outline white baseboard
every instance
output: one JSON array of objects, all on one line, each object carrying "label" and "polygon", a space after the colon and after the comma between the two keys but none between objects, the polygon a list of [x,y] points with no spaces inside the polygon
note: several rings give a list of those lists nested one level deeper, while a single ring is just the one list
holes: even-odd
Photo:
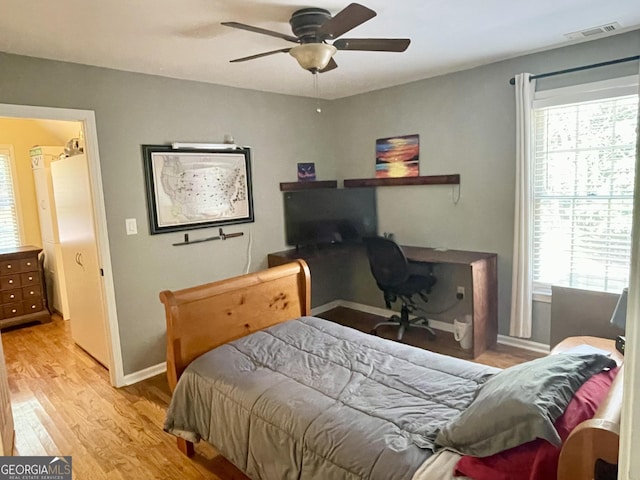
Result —
[{"label": "white baseboard", "polygon": [[[399,312],[380,307],[376,307],[344,300],[337,300],[316,308],[323,309],[320,313],[339,306],[356,310],[384,317],[388,317],[394,314],[398,314]],[[432,319],[428,319],[429,326],[435,329],[453,333],[453,324]],[[328,305],[332,306],[329,308],[323,308]],[[413,315],[410,317],[414,317],[417,315]]]},{"label": "white baseboard", "polygon": [[497,341],[501,344],[515,347],[532,351],[540,353],[548,354],[550,351],[550,346],[546,344],[541,343],[516,337],[513,337],[505,335],[498,335]]},{"label": "white baseboard", "polygon": [[126,386],[134,384],[152,377],[166,372],[166,361],[161,363],[144,369],[124,376],[124,382],[122,386]]},{"label": "white baseboard", "polygon": [[340,300],[335,300],[320,306],[311,309],[311,315],[317,315],[338,307],[343,306],[343,302]]},{"label": "white baseboard", "polygon": [[[387,309],[344,300],[335,300],[324,305],[317,307],[312,310],[312,314],[318,314],[340,306],[384,317],[387,317],[397,312]],[[536,352],[548,354],[551,351],[549,345],[520,338],[503,335],[498,335],[497,342],[501,344],[511,346]],[[435,329],[442,331],[453,333],[454,327],[452,323],[429,319],[429,325]]]},{"label": "white baseboard", "polygon": [[[343,300],[335,300],[320,306],[316,307],[311,310],[311,315],[317,315],[338,307],[343,307],[384,317],[399,313],[385,308],[376,307],[354,302]],[[497,341],[501,344],[511,346],[536,352],[548,354],[551,351],[549,345],[520,338],[503,335],[498,335]],[[133,373],[124,376],[124,386],[131,385],[166,372],[166,362],[161,363]],[[453,333],[454,329],[453,324],[436,320],[428,319],[429,325],[435,329],[442,331]]]}]

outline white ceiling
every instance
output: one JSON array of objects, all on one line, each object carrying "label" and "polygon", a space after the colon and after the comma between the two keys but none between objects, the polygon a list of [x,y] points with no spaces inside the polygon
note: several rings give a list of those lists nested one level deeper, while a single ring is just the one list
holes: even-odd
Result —
[{"label": "white ceiling", "polygon": [[[72,62],[299,96],[315,96],[312,75],[300,67],[292,57],[281,53],[242,63],[228,63],[232,59],[296,45],[277,38],[222,26],[220,22],[233,21],[290,34],[289,18],[296,9],[313,6],[324,8],[335,14],[348,4],[348,0],[312,1],[280,0],[3,0],[0,15],[0,51]],[[565,34],[615,22],[622,27],[613,34],[640,28],[640,0],[398,0],[360,0],[362,4],[376,11],[378,16],[345,34],[344,38],[389,37],[409,38],[413,41],[405,53],[338,51],[334,57],[340,68],[319,76],[319,97],[333,99],[383,88],[576,42],[567,38]]]}]

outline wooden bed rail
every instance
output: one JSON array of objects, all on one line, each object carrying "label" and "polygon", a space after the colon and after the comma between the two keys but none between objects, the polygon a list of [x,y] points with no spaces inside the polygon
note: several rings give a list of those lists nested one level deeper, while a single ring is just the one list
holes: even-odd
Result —
[{"label": "wooden bed rail", "polygon": [[583,422],[573,430],[563,445],[560,455],[558,469],[558,480],[593,480],[596,462],[599,458],[610,464],[617,465],[618,461],[620,424],[623,392],[623,373],[624,366],[621,366],[607,396],[596,412],[593,418]]}]

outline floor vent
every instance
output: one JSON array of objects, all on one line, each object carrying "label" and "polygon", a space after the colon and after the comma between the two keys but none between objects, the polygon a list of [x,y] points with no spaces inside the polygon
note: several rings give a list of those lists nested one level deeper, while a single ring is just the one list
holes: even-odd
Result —
[{"label": "floor vent", "polygon": [[608,34],[615,31],[619,30],[621,27],[618,22],[614,22],[608,24],[590,28],[583,30],[566,34],[564,35],[572,40],[579,39],[589,38],[600,35]]}]

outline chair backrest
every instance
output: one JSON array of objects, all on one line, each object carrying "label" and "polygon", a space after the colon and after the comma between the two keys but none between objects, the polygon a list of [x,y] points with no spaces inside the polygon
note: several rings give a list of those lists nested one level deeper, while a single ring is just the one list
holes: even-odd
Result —
[{"label": "chair backrest", "polygon": [[394,241],[390,239],[382,237],[365,237],[363,240],[366,247],[371,270],[376,281],[381,288],[399,285],[406,281],[409,277],[409,270],[407,258],[399,245]]}]

